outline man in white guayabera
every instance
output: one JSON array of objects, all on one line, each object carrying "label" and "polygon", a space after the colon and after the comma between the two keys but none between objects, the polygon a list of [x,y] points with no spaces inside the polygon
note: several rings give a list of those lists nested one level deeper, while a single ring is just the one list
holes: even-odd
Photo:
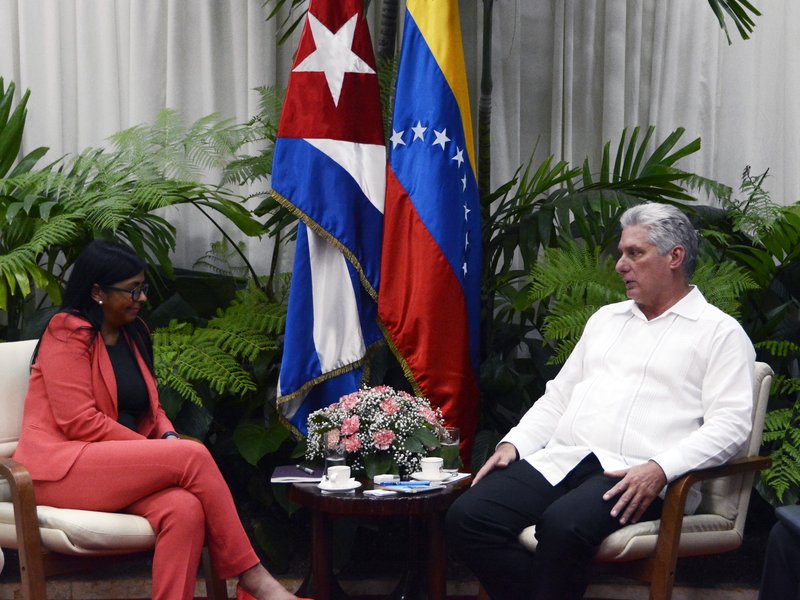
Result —
[{"label": "man in white guayabera", "polygon": [[[690,470],[718,465],[737,455],[751,429],[752,382],[755,354],[751,342],[737,321],[708,303],[697,288],[689,284],[697,259],[697,235],[687,217],[675,207],[649,202],[627,210],[621,218],[620,257],[615,267],[625,284],[629,300],[600,308],[588,321],[580,340],[557,376],[547,384],[545,393],[507,434],[477,474],[472,487],[453,504],[446,518],[449,539],[493,599],[571,600],[584,597],[590,561],[603,538],[626,524],[659,517],[665,485]],[[535,523],[538,546],[534,555],[517,542],[520,531]],[[686,508],[693,513],[699,502],[699,492],[694,489]]]}]

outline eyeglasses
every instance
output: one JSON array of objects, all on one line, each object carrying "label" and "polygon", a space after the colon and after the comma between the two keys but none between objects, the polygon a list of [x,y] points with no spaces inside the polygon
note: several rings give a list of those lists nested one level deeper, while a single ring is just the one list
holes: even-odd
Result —
[{"label": "eyeglasses", "polygon": [[149,287],[147,283],[143,283],[138,285],[131,289],[122,288],[113,286],[102,286],[104,289],[112,291],[125,292],[130,294],[132,301],[138,301],[143,294],[146,296],[148,292]]}]

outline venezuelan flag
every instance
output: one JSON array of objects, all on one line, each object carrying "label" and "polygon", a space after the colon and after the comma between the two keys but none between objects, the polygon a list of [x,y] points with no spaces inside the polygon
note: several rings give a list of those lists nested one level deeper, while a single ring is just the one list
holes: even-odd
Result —
[{"label": "venezuelan flag", "polygon": [[397,81],[387,172],[383,244],[378,309],[390,343],[416,390],[442,409],[447,424],[462,428],[462,456],[467,465],[478,417],[478,368],[481,256],[480,216],[471,120],[457,0],[408,0]]}]

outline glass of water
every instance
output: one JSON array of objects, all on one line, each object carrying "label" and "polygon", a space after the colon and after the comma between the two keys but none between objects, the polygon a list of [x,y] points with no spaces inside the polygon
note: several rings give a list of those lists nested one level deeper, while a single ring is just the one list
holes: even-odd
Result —
[{"label": "glass of water", "polygon": [[440,455],[443,459],[443,465],[442,470],[446,472],[456,473],[461,466],[460,453],[460,431],[458,427],[444,427],[439,436],[440,446]]},{"label": "glass of water", "polygon": [[323,436],[325,457],[324,458],[324,469],[325,477],[327,478],[328,468],[334,466],[342,466],[346,465],[345,451],[339,430],[333,430],[324,433]]}]

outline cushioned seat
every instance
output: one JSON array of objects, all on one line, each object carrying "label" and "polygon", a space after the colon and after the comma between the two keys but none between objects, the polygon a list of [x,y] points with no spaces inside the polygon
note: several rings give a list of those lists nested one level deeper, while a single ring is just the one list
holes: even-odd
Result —
[{"label": "cushioned seat", "polygon": [[[68,554],[85,555],[94,555],[125,554],[150,550],[154,547],[155,535],[148,521],[142,517],[135,515],[56,508],[47,506],[36,506],[39,528],[43,546],[50,551]],[[13,504],[4,497],[0,503],[0,539],[5,544],[15,537],[15,525]]]},{"label": "cushioned seat", "polygon": [[[37,340],[0,343],[0,379],[4,383],[0,393],[0,412],[5,416],[0,421],[0,547],[18,549],[23,599],[38,600],[46,598],[45,576],[72,570],[76,565],[76,559],[85,558],[83,568],[96,568],[102,558],[150,552],[154,547],[156,536],[146,519],[136,515],[78,510],[36,505],[31,479],[24,467],[11,459],[20,434],[24,401],[28,384],[30,361]],[[208,597],[212,599],[228,598],[225,583],[217,578],[205,549],[203,561]]]}]

